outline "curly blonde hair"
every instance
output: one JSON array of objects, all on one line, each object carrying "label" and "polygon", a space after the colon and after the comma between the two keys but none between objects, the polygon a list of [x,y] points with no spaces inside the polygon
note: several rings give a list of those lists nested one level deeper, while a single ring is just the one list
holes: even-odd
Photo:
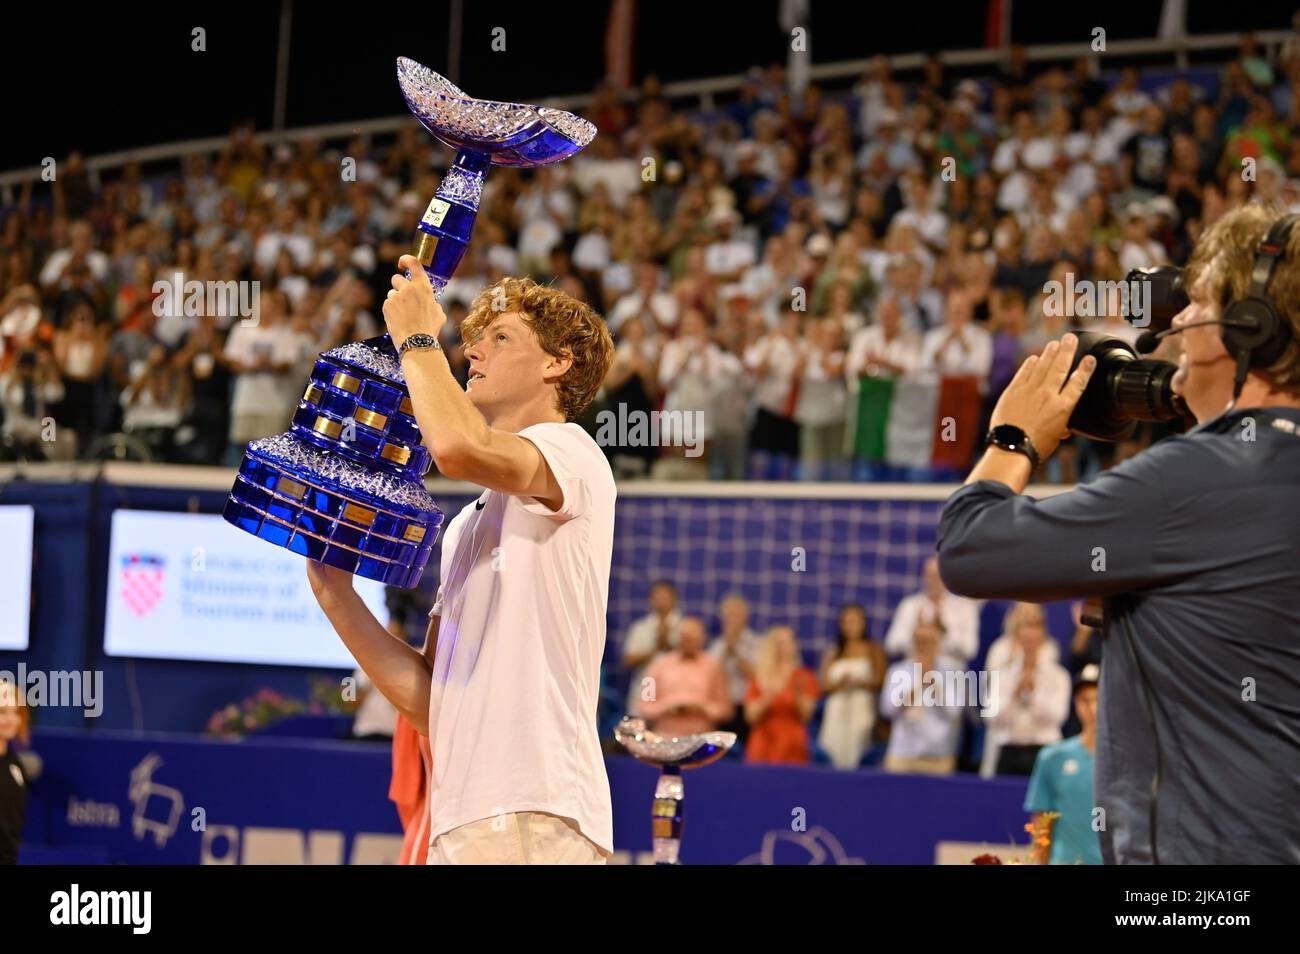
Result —
[{"label": "curly blonde hair", "polygon": [[557,289],[540,285],[531,279],[506,277],[485,288],[474,301],[461,327],[461,338],[468,346],[477,341],[495,318],[510,311],[524,315],[543,351],[555,357],[571,357],[573,364],[557,383],[557,408],[569,422],[576,419],[591,403],[605,378],[613,359],[614,349],[612,338],[603,318],[589,305]]},{"label": "curly blonde hair", "polygon": [[[1279,210],[1253,202],[1227,213],[1206,230],[1197,243],[1188,262],[1184,278],[1184,287],[1190,290],[1201,277],[1205,277],[1210,297],[1225,306],[1248,295],[1258,245],[1282,214]],[[1291,340],[1277,361],[1261,371],[1271,379],[1276,387],[1288,390],[1300,390],[1300,222],[1291,231],[1284,254],[1277,264],[1267,290],[1281,319],[1289,324],[1292,332]]]}]

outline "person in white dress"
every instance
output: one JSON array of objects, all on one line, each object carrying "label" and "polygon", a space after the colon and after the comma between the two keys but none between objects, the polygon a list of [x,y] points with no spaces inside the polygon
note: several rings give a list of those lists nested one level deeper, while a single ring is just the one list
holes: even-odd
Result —
[{"label": "person in white dress", "polygon": [[836,644],[826,650],[821,663],[820,680],[826,694],[818,743],[837,769],[856,769],[870,747],[876,721],[878,693],[886,673],[886,659],[881,647],[870,639],[866,610],[858,604],[848,604],[840,610]]}]

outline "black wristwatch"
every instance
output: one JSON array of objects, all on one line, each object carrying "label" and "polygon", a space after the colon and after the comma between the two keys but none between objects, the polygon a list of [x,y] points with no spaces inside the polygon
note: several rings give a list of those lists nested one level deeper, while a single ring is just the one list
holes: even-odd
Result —
[{"label": "black wristwatch", "polygon": [[1041,462],[1039,455],[1032,442],[1023,429],[1011,424],[1002,424],[992,428],[986,439],[986,444],[1009,451],[1022,454],[1030,460],[1032,471],[1037,471]]},{"label": "black wristwatch", "polygon": [[417,333],[409,336],[403,341],[398,350],[399,359],[409,350],[441,349],[441,344],[435,336],[421,333]]}]

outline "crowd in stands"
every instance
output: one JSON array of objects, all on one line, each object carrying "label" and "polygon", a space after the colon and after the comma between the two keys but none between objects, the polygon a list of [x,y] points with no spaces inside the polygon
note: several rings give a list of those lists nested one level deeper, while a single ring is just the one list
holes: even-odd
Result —
[{"label": "crowd in stands", "polygon": [[979,641],[980,603],[947,592],[933,557],[924,564],[920,590],[899,602],[881,642],[872,639],[866,609],[855,603],[840,608],[837,630],[818,657],[811,657],[813,636],[782,623],[759,633],[750,628],[750,606],[743,596],[729,593],[718,605],[715,634],[709,639],[707,620],[682,613],[674,583],[662,579],[651,586],[649,611],[620,634],[621,675],[627,682],[624,710],[644,718],[653,730],[668,737],[718,730],[736,732],[740,742],[736,751],[748,762],[768,764],[826,763],[848,771],[870,763],[891,772],[949,774],[966,764],[983,775],[1031,775],[1039,750],[1060,740],[1071,725],[1073,689],[1083,671],[1100,663],[1099,637],[1075,609],[1075,630],[1066,654],[1049,631],[1043,606],[1013,602],[1006,611],[1001,635],[984,648]]},{"label": "crowd in stands", "polygon": [[[619,476],[830,479],[934,476],[925,455],[898,456],[879,435],[882,381],[905,421],[919,382],[958,379],[971,435],[1022,359],[1073,326],[1136,337],[1114,308],[1088,317],[1053,313],[1044,287],[1053,280],[1118,281],[1129,268],[1181,260],[1204,227],[1240,203],[1265,200],[1300,212],[1300,55],[1290,46],[1270,59],[1250,37],[1226,64],[1185,73],[1107,69],[1103,57],[1037,64],[1016,47],[999,70],[957,78],[934,55],[918,75],[896,76],[882,57],[851,88],[790,91],[782,67],[754,68],[733,101],[704,112],[673,108],[652,77],[624,96],[603,85],[583,111],[600,129],[591,146],[570,161],[535,171],[491,170],[468,256],[444,293],[446,345],[457,375],[467,374],[456,331],[477,291],[501,275],[530,275],[592,302],[607,318],[618,348],[603,392],[583,422],[594,429],[600,412],[698,414],[699,447],[604,443]],[[125,444],[157,461],[235,463],[247,441],[285,430],[317,351],[382,333],[381,297],[451,154],[411,122],[389,141],[263,143],[241,124],[223,149],[147,171],[137,163],[93,175],[79,154],[58,162],[54,181],[28,183],[0,211],[0,397],[4,454],[32,458],[99,457]],[[1075,480],[1135,450],[1075,440],[1059,455],[1057,478]],[[192,281],[240,294],[196,310],[180,304]],[[968,441],[946,472],[964,469],[977,445]],[[774,649],[772,667],[790,663]]]}]

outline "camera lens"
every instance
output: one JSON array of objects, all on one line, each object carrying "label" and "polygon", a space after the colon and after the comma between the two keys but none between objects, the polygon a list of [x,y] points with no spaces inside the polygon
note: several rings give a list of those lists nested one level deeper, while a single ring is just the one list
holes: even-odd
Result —
[{"label": "camera lens", "polygon": [[1075,367],[1086,354],[1092,354],[1098,364],[1068,423],[1072,431],[1098,441],[1114,442],[1131,437],[1139,421],[1162,422],[1182,417],[1186,411],[1185,403],[1171,389],[1176,366],[1168,362],[1138,357],[1131,345],[1116,337],[1085,332],[1078,334],[1079,342],[1074,361]]}]

